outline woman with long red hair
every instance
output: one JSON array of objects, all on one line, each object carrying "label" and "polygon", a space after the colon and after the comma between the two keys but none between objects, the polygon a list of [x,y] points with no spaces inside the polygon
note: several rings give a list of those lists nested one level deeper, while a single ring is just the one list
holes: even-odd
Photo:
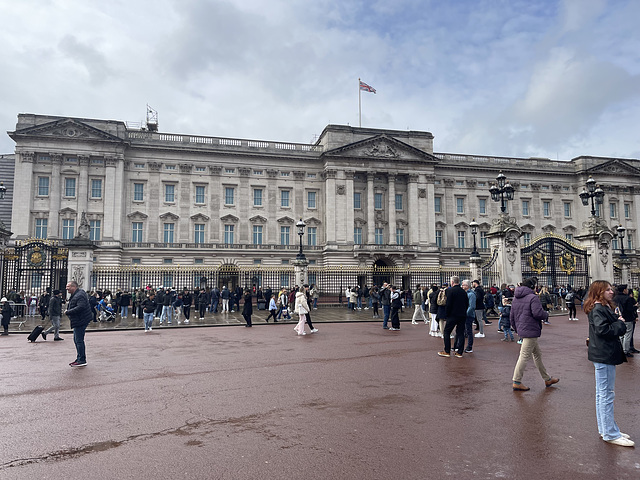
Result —
[{"label": "woman with long red hair", "polygon": [[634,446],[634,442],[630,439],[628,435],[621,432],[614,419],[614,392],[616,369],[616,365],[627,361],[619,338],[627,331],[623,318],[614,312],[615,306],[613,302],[614,292],[610,282],[599,280],[593,282],[589,288],[588,294],[583,306],[584,312],[588,314],[589,330],[588,359],[593,362],[595,369],[596,393],[596,412],[598,429],[601,436],[606,442],[622,446]]}]

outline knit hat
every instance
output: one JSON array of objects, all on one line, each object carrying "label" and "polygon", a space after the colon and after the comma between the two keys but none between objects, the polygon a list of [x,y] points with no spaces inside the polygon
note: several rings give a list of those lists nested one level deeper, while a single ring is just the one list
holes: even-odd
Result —
[{"label": "knit hat", "polygon": [[55,296],[60,294],[60,290],[54,290],[53,293],[54,297]]},{"label": "knit hat", "polygon": [[629,287],[625,284],[621,284],[623,285],[618,285],[617,288],[618,293],[624,293],[624,290],[628,288]]},{"label": "knit hat", "polygon": [[522,285],[529,288],[534,289],[537,283],[537,278],[535,277],[529,277],[525,279],[524,279],[522,283]]}]

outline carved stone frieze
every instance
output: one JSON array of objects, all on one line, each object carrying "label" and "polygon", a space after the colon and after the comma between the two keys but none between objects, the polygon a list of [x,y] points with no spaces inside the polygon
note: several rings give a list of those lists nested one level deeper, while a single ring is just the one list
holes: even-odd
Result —
[{"label": "carved stone frieze", "polygon": [[541,187],[541,184],[537,183],[531,183],[531,189],[534,191],[540,191]]},{"label": "carved stone frieze", "polygon": [[22,162],[27,163],[34,163],[35,161],[35,153],[33,152],[21,152],[20,155]]},{"label": "carved stone frieze", "polygon": [[213,165],[209,167],[210,173],[213,175],[220,175],[222,171],[222,167],[217,165]]},{"label": "carved stone frieze", "polygon": [[369,148],[364,152],[367,156],[379,158],[398,158],[399,156],[398,152],[396,151],[394,147],[385,142],[376,142]]},{"label": "carved stone frieze", "polygon": [[466,183],[469,188],[475,188],[477,185],[477,180],[473,179],[470,179],[466,180]]},{"label": "carved stone frieze", "polygon": [[162,164],[159,162],[150,162],[148,163],[150,171],[156,171],[156,172],[161,170]]},{"label": "carved stone frieze", "polygon": [[426,198],[427,196],[427,189],[425,188],[422,188],[418,189],[418,197],[421,198]]},{"label": "carved stone frieze", "polygon": [[51,154],[50,155],[52,164],[61,165],[63,162],[63,155],[60,153],[53,153]]},{"label": "carved stone frieze", "polygon": [[240,175],[244,177],[250,176],[251,170],[252,169],[244,167],[239,167],[238,170]]},{"label": "carved stone frieze", "polygon": [[183,163],[179,164],[180,173],[189,173],[192,171],[193,165],[189,163]]},{"label": "carved stone frieze", "polygon": [[115,157],[105,157],[105,161],[106,167],[116,167],[118,162],[118,159]]},{"label": "carved stone frieze", "polygon": [[268,169],[266,170],[268,178],[275,178],[277,175],[277,170],[272,169]]},{"label": "carved stone frieze", "polygon": [[345,177],[348,181],[349,180],[353,181],[356,173],[354,170],[345,170]]},{"label": "carved stone frieze", "polygon": [[451,187],[454,185],[455,181],[454,179],[450,178],[447,178],[443,179],[443,180],[446,187]]},{"label": "carved stone frieze", "polygon": [[345,195],[346,191],[346,186],[344,185],[336,185],[336,193],[339,195]]},{"label": "carved stone frieze", "polygon": [[333,169],[328,169],[324,171],[323,174],[326,179],[335,179],[337,176],[337,170]]},{"label": "carved stone frieze", "polygon": [[419,179],[419,174],[413,173],[411,173],[407,175],[408,182],[411,183],[417,183]]},{"label": "carved stone frieze", "polygon": [[425,175],[426,181],[429,183],[434,183],[436,179],[436,176],[434,175]]},{"label": "carved stone frieze", "polygon": [[560,192],[562,189],[562,185],[557,184],[553,184],[551,187],[554,192]]},{"label": "carved stone frieze", "polygon": [[90,159],[88,155],[78,155],[78,162],[80,166],[87,166],[89,165]]},{"label": "carved stone frieze", "polygon": [[304,180],[306,176],[305,173],[307,172],[303,171],[293,171],[294,179],[297,180]]}]

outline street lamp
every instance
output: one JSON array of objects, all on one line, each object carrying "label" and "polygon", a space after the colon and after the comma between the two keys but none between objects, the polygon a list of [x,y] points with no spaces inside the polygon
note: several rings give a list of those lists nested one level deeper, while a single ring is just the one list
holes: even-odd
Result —
[{"label": "street lamp", "polygon": [[498,176],[496,179],[496,185],[492,185],[489,190],[493,201],[501,201],[501,212],[504,213],[506,212],[506,201],[513,200],[515,188],[507,182],[506,176],[500,171]]},{"label": "street lamp", "polygon": [[626,255],[624,251],[624,240],[626,232],[626,230],[622,225],[618,225],[618,226],[614,228],[614,236],[620,238],[620,248],[621,252],[620,254],[620,258],[626,258]]},{"label": "street lamp", "polygon": [[295,257],[299,260],[306,260],[306,257],[303,252],[302,239],[306,225],[302,219],[301,217],[298,223],[297,221],[296,228],[297,226],[297,232],[300,238],[300,246],[298,255]]},{"label": "street lamp", "polygon": [[589,199],[591,199],[591,213],[592,217],[596,217],[596,211],[595,204],[602,205],[604,197],[604,191],[600,187],[596,185],[596,181],[590,176],[586,183],[586,190],[584,187],[583,190],[579,195],[579,196],[584,206],[588,206],[589,202]]},{"label": "street lamp", "polygon": [[0,182],[0,200],[4,199],[7,189],[4,185],[3,182]]},{"label": "street lamp", "polygon": [[471,229],[471,231],[473,238],[473,249],[471,253],[471,258],[478,259],[480,258],[479,251],[478,253],[476,241],[476,236],[478,232],[478,228],[479,224],[475,221],[475,218],[473,218],[469,225]]}]

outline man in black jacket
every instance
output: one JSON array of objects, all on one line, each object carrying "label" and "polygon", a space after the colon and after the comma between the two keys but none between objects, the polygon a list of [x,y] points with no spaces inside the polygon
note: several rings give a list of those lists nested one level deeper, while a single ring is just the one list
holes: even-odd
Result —
[{"label": "man in black jacket", "polygon": [[67,308],[66,313],[70,320],[70,325],[74,332],[74,341],[77,352],[77,359],[69,365],[73,367],[83,367],[87,365],[84,337],[87,326],[92,321],[92,316],[91,309],[86,292],[78,287],[77,282],[71,281],[66,284],[66,289],[70,295]]},{"label": "man in black jacket", "polygon": [[628,292],[627,285],[619,285],[617,288],[617,294],[613,299],[619,310],[619,314],[624,318],[624,322],[627,329],[623,341],[623,351],[627,357],[632,357],[634,356],[631,350],[630,342],[633,330],[633,323],[635,320],[635,303],[632,297],[629,296]]},{"label": "man in black jacket", "polygon": [[60,290],[53,290],[53,296],[49,299],[48,306],[48,313],[52,326],[47,330],[42,332],[42,336],[46,341],[46,335],[54,331],[54,341],[60,341],[64,339],[59,336],[60,325],[62,310],[62,301],[60,295]]},{"label": "man in black jacket", "polygon": [[457,350],[454,356],[459,357],[463,357],[465,321],[466,323],[467,310],[469,306],[469,300],[467,294],[460,285],[459,277],[453,275],[450,280],[450,286],[446,291],[446,322],[443,334],[444,340],[444,351],[437,352],[439,356],[450,357],[451,346],[450,337],[452,331],[455,326],[456,329],[455,346]]}]

